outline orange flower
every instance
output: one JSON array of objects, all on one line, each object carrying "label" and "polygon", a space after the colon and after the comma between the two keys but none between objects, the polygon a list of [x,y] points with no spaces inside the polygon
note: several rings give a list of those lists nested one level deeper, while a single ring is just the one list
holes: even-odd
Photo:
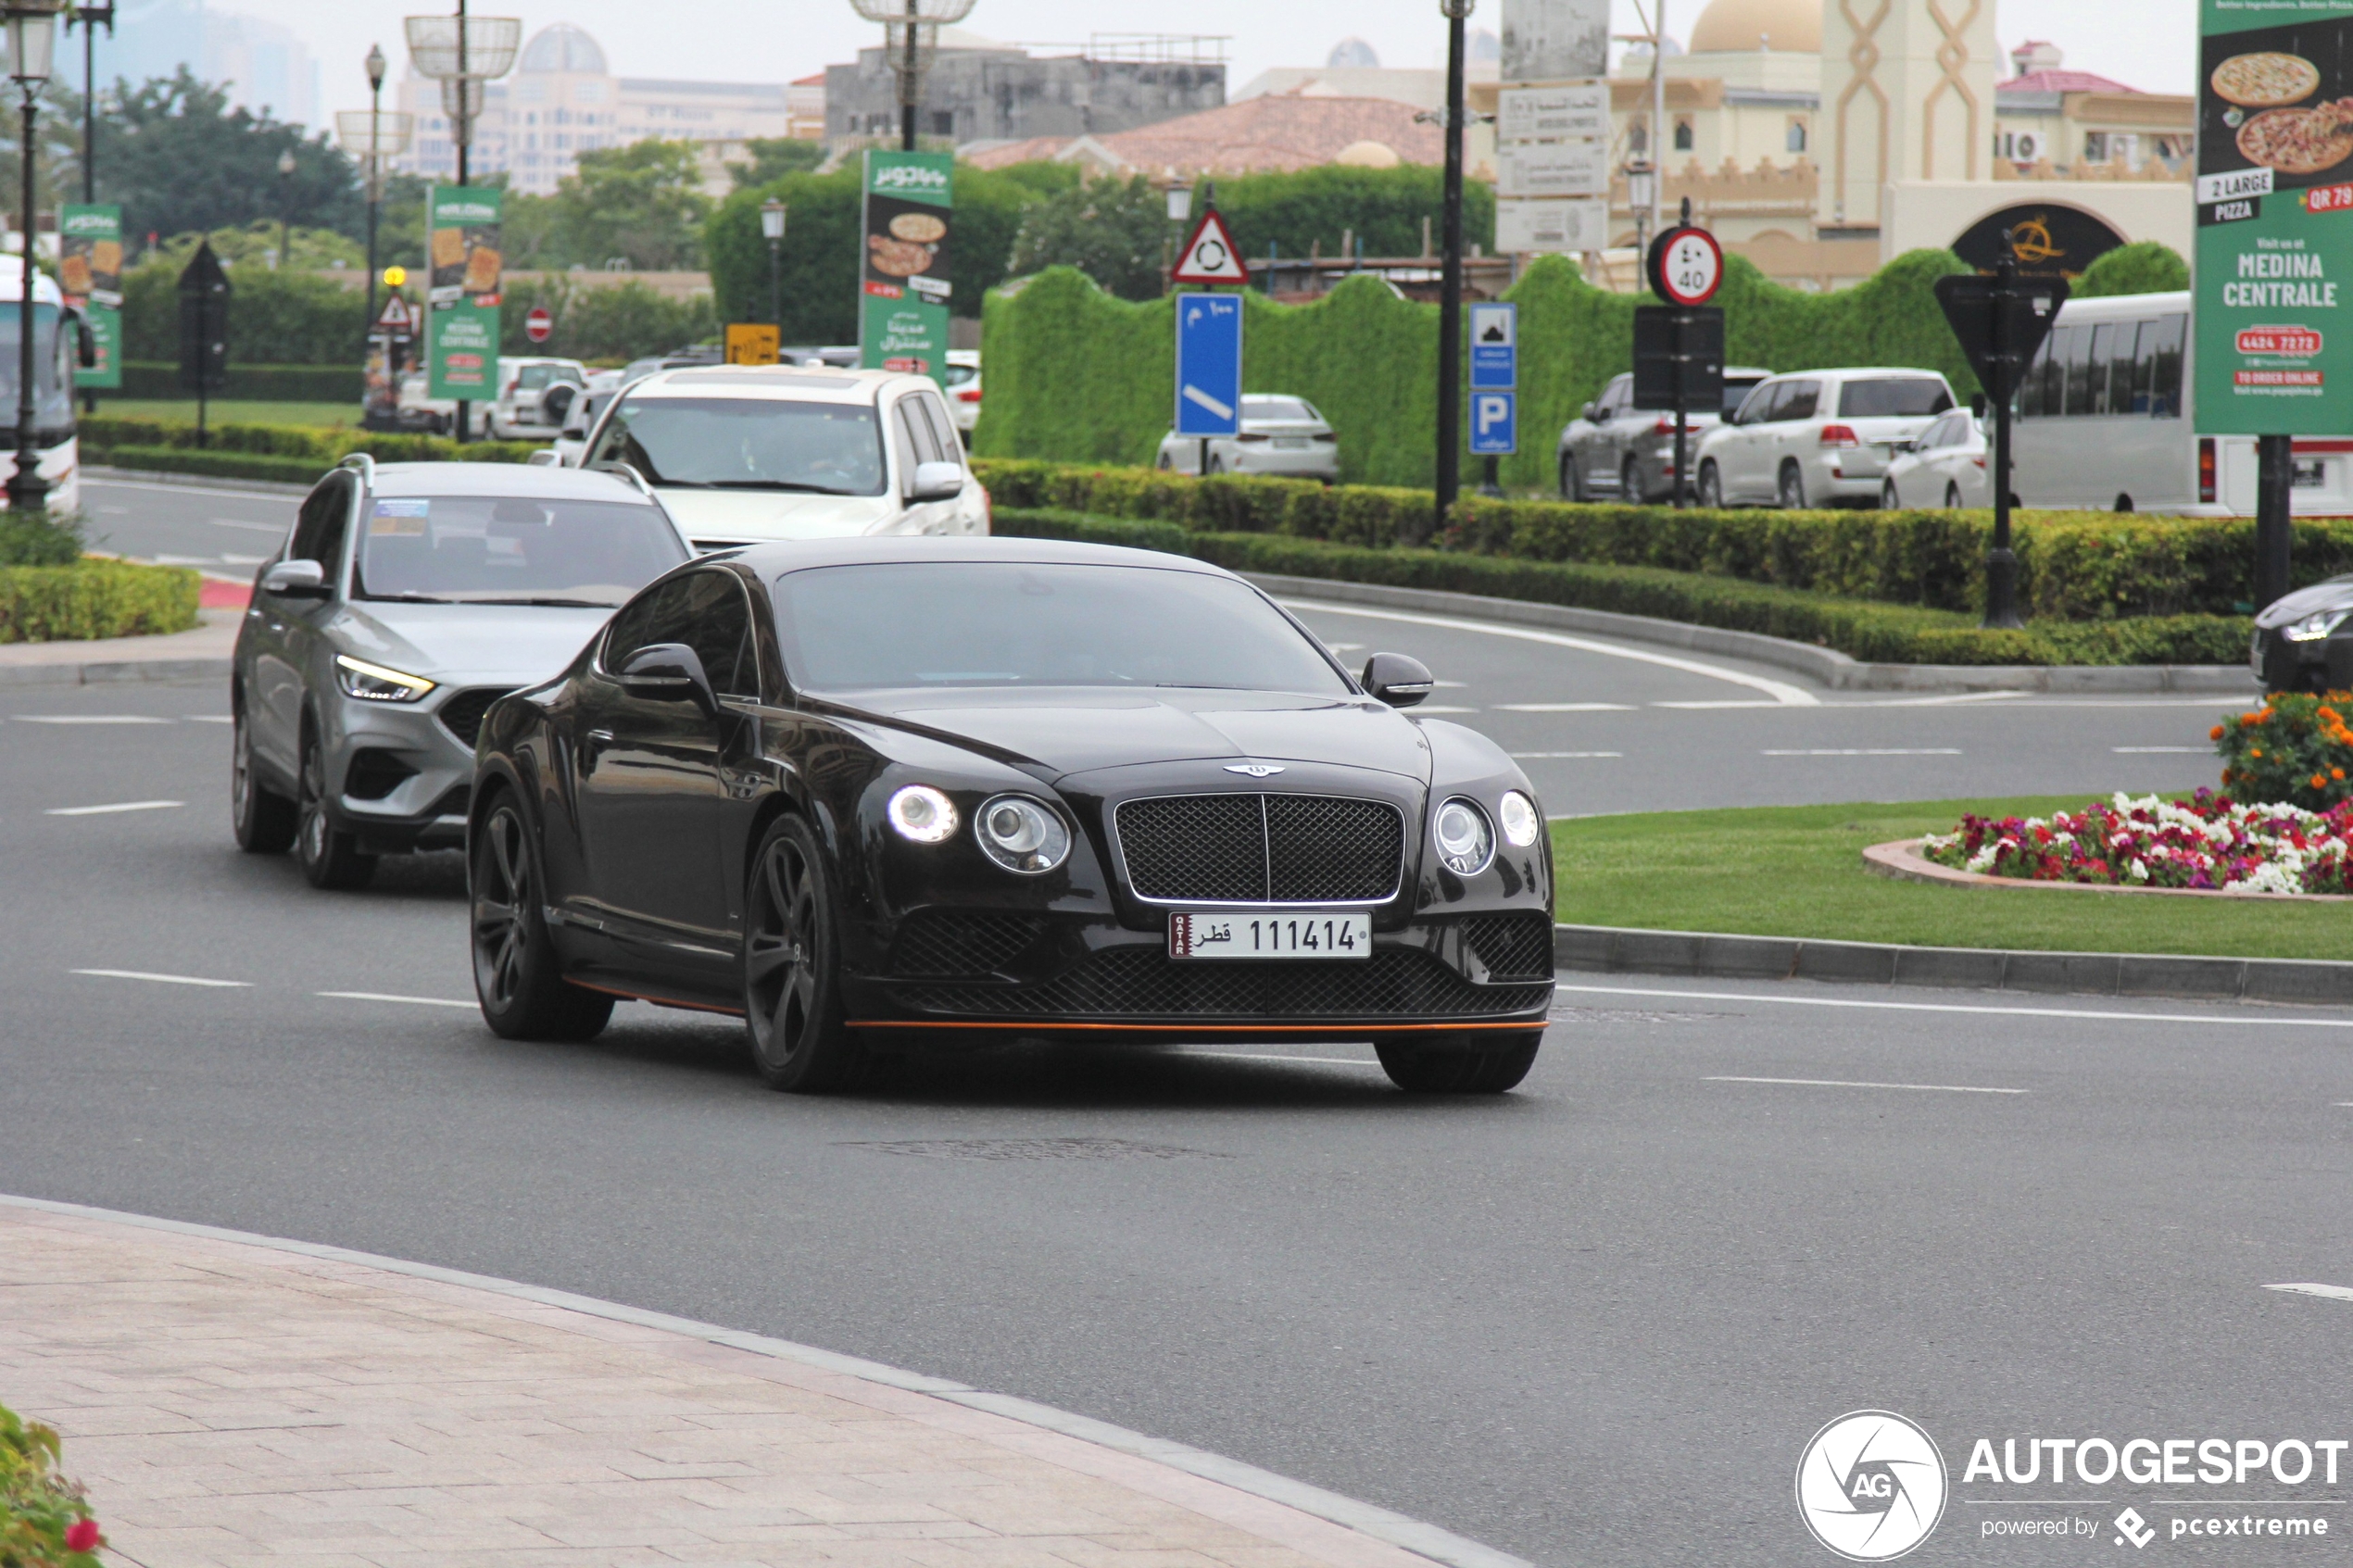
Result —
[{"label": "orange flower", "polygon": [[2220,742],[2224,734],[2224,726],[2218,724],[2211,729],[2208,739]]},{"label": "orange flower", "polygon": [[2317,772],[2310,776],[2309,786],[2316,790],[2323,789],[2327,781],[2322,774]]},{"label": "orange flower", "polygon": [[2345,771],[2341,766],[2331,769],[2331,777],[2334,780],[2340,782],[2344,781],[2347,775]]},{"label": "orange flower", "polygon": [[2259,759],[2264,755],[2259,747],[2252,747],[2250,750],[2250,757]]}]

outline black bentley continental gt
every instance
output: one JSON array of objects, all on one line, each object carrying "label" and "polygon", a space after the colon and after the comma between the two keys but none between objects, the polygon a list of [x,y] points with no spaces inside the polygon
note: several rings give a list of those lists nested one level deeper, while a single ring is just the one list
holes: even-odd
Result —
[{"label": "black bentley continental gt", "polygon": [[812,1093],[848,1086],[875,1055],[1016,1036],[1133,1042],[1216,1039],[1372,1040],[1391,1080],[1408,1091],[1492,1093],[1513,1088],[1533,1063],[1552,996],[1552,865],[1543,819],[1526,777],[1493,743],[1457,724],[1405,716],[1432,683],[1415,659],[1376,654],[1353,678],[1305,628],[1247,582],[1202,562],[1149,552],[1037,541],[890,538],[764,545],[698,560],[660,578],[627,603],[560,676],[494,703],[482,727],[469,819],[473,970],[485,1021],[507,1037],[585,1039],[604,1026],[616,997],[744,1016],[756,1068],[776,1088]]}]

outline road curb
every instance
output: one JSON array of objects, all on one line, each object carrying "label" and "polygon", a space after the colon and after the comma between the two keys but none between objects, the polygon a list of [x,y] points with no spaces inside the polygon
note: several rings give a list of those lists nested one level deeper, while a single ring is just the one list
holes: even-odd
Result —
[{"label": "road curb", "polygon": [[226,680],[231,673],[232,659],[224,658],[176,658],[12,666],[0,665],[0,688],[15,688]]},{"label": "road curb", "polygon": [[255,492],[274,495],[305,496],[316,486],[274,481],[241,479],[140,469],[120,469],[103,464],[84,463],[81,471],[85,478],[105,482],[169,483],[172,487]]},{"label": "road curb", "polygon": [[1563,924],[1555,926],[1554,955],[1557,967],[1582,972],[1655,973],[1715,979],[1801,979],[1847,984],[2319,1004],[2353,1003],[2353,962],[2187,956],[1935,947],[1773,936]]},{"label": "road curb", "polygon": [[1803,674],[1835,691],[1976,692],[2008,691],[2072,694],[2208,693],[2253,696],[2258,689],[2252,672],[2245,666],[1984,666],[1912,665],[1862,662],[1836,650],[1761,634],[1623,613],[1459,593],[1265,573],[1241,574],[1269,594],[1469,617],[1629,640],[1769,665]]}]

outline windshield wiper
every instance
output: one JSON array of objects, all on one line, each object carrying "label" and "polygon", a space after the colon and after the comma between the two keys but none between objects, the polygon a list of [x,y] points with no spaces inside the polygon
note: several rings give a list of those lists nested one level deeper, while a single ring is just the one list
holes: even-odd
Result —
[{"label": "windshield wiper", "polygon": [[443,604],[461,602],[446,597],[409,592],[392,594],[362,594],[360,597],[372,601]]},{"label": "windshield wiper", "polygon": [[858,494],[851,491],[801,483],[768,480],[728,480],[706,482],[700,487],[719,489],[753,489],[837,495],[849,495]]},{"label": "windshield wiper", "polygon": [[469,599],[456,602],[483,605],[553,607],[560,608],[618,608],[616,602],[561,596],[530,596],[526,597],[502,597]]}]

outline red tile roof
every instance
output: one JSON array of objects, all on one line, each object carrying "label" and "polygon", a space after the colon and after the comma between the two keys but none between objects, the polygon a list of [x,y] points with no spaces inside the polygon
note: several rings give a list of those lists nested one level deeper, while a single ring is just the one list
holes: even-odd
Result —
[{"label": "red tile roof", "polygon": [[2142,95],[2140,90],[2091,72],[2064,69],[2045,69],[2021,75],[1997,83],[2000,92],[2049,93],[2097,92]]},{"label": "red tile roof", "polygon": [[[1345,148],[1366,140],[1387,145],[1405,163],[1437,164],[1443,159],[1442,137],[1435,124],[1416,123],[1413,106],[1384,98],[1267,94],[1129,131],[1098,136],[1095,140],[1140,172],[1156,173],[1171,167],[1182,172],[1245,172],[1296,169],[1332,162]],[[1077,137],[1038,137],[988,149],[971,159],[978,167],[993,168],[1056,155]]]}]

